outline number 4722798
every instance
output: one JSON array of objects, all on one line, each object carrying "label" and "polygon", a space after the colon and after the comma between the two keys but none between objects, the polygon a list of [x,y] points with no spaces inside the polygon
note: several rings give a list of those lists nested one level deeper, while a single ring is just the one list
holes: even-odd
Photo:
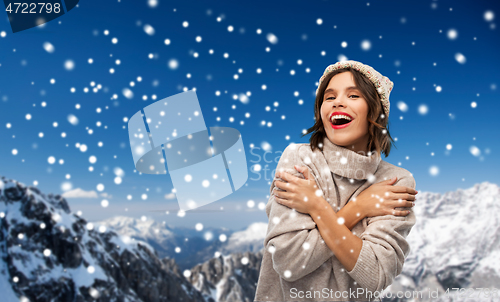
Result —
[{"label": "number 4722798", "polygon": [[[15,14],[20,13],[56,13],[56,14],[61,12],[61,4],[57,3],[51,4],[53,3],[8,3],[10,4],[6,7],[6,11],[10,13],[10,14],[15,13]],[[37,6],[41,7],[38,11]]]},{"label": "number 4722798", "polygon": [[456,296],[458,296],[462,298],[466,297],[469,298],[498,298],[499,296],[499,292],[497,288],[451,288],[451,292],[449,287],[445,292],[445,295]]}]

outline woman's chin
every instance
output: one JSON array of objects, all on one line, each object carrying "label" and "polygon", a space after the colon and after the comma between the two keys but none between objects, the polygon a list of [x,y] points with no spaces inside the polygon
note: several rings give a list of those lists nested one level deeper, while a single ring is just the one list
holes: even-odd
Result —
[{"label": "woman's chin", "polygon": [[333,143],[341,146],[348,145],[352,142],[352,138],[351,140],[348,135],[338,134],[340,133],[335,133],[334,135],[328,136],[329,140]]}]

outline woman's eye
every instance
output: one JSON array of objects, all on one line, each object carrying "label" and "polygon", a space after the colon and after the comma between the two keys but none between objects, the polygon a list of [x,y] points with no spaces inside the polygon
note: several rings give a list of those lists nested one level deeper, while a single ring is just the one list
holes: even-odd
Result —
[{"label": "woman's eye", "polygon": [[[352,95],[348,97],[354,97],[358,98],[360,96],[355,95]],[[333,97],[329,97],[327,98],[325,99],[327,100],[335,98]]]}]

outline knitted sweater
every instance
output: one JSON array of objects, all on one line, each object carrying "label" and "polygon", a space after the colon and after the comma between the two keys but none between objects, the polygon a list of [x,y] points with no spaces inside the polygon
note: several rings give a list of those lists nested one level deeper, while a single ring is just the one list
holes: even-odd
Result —
[{"label": "knitted sweater", "polygon": [[[380,301],[379,296],[394,280],[402,271],[404,262],[410,251],[410,246],[405,239],[416,222],[416,216],[411,208],[397,208],[411,211],[407,216],[388,215],[364,218],[353,227],[352,233],[362,239],[362,248],[356,263],[352,271],[347,271],[322,238],[316,224],[310,215],[296,211],[275,201],[274,197],[272,193],[265,208],[269,222],[264,243],[264,252],[254,301]],[[302,174],[295,169],[293,165],[306,166],[322,191],[324,198],[337,213],[348,201],[373,184],[397,176],[399,181],[393,184],[415,188],[415,180],[409,171],[381,160],[380,154],[373,152],[370,157],[355,152],[344,147],[335,145],[326,136],[323,142],[323,151],[316,149],[313,153],[309,144],[291,144],[284,151],[277,166],[276,171],[286,171],[300,178],[304,178]],[[280,179],[275,177],[270,188],[270,194],[275,186],[274,180]],[[309,249],[303,248],[304,243],[309,243]]]}]

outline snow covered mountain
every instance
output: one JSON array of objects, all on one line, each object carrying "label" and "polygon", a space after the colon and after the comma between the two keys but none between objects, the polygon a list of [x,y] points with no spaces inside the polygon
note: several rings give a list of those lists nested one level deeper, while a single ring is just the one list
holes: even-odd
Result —
[{"label": "snow covered mountain", "polygon": [[226,255],[219,255],[202,264],[196,265],[190,272],[188,279],[194,286],[198,290],[206,296],[211,296],[214,300],[222,302],[251,302],[254,300],[256,289],[263,253],[263,248],[260,252],[253,252],[237,253]]},{"label": "snow covered mountain", "polygon": [[[116,217],[100,222],[88,222],[71,211],[65,199],[58,195],[44,194],[34,187],[28,187],[22,183],[2,177],[0,181],[0,285],[1,301],[185,301],[253,301],[262,256],[262,252],[252,253],[261,250],[267,227],[267,223],[254,223],[244,230],[235,232],[224,229],[205,228],[204,232],[183,228],[176,228],[148,219],[135,219],[127,217]],[[223,242],[218,239],[220,234],[224,234],[229,238]],[[185,257],[198,264],[189,267]],[[185,267],[178,265],[175,258],[180,258]],[[160,252],[173,257],[159,257]],[[174,252],[180,246],[182,253]]]},{"label": "snow covered mountain", "polygon": [[[500,280],[500,214],[500,188],[494,184],[485,182],[468,189],[461,189],[443,194],[427,192],[419,192],[414,210],[417,216],[417,222],[407,238],[412,248],[401,273],[387,290],[395,295],[398,290],[424,293],[422,301],[445,301],[454,294],[452,288],[499,288]],[[204,262],[192,267],[189,279],[197,289],[206,294],[225,302],[227,297],[254,298],[243,289],[253,288],[252,269],[259,269],[262,254],[263,242],[267,228],[267,223],[254,223],[244,230],[232,233],[226,242],[208,246],[194,254],[194,258]],[[249,259],[243,275],[248,277],[246,281],[240,278],[241,267],[239,263],[245,256]],[[429,299],[427,288],[434,290],[438,289],[439,297]],[[497,297],[483,297],[483,301],[500,301],[500,290]],[[226,268],[223,272],[224,277],[211,273],[219,271],[221,266]],[[444,294],[448,288],[450,295]],[[459,297],[450,301],[460,301]],[[235,290],[226,289],[225,285]],[[146,241],[155,246],[154,242]],[[258,263],[253,263],[257,259]]]},{"label": "snow covered mountain", "polygon": [[120,236],[103,226],[96,227],[91,223],[71,212],[65,199],[58,195],[44,195],[36,188],[2,177],[0,184],[0,299],[5,302],[16,301],[178,301],[214,301],[213,299],[200,293],[185,278],[181,276],[173,263],[167,259],[159,260],[153,248],[146,243],[134,241],[125,236]]},{"label": "snow covered mountain", "polygon": [[[440,302],[449,301],[500,301],[500,188],[495,184],[484,182],[468,189],[461,189],[443,194],[427,192],[419,192],[414,210],[417,216],[417,222],[407,238],[411,247],[402,272],[385,291],[392,294],[392,298],[384,298],[383,301],[435,301]],[[219,301],[253,301],[263,250],[255,253],[238,253],[217,257],[193,268],[189,279],[197,289]],[[240,238],[245,243],[248,236],[243,235],[249,230],[251,235],[250,227],[235,236],[232,241],[234,245]],[[415,295],[414,298],[397,298],[398,291]],[[265,234],[266,225],[260,225],[261,229],[253,234]],[[438,296],[429,296],[429,292],[437,290]],[[452,288],[463,289],[460,293]],[[233,246],[230,239],[227,247]],[[467,289],[467,300],[463,296]],[[417,298],[416,294],[421,292],[422,296]],[[481,291],[476,288],[490,289]],[[256,242],[263,241],[260,237]]]},{"label": "snow covered mountain", "polygon": [[[201,232],[190,229],[173,227],[155,221],[151,219],[136,219],[128,217],[118,216],[94,224],[112,228],[123,237],[134,239],[138,242],[144,241],[158,250],[160,255],[167,257],[164,261],[169,269],[174,272],[180,277],[185,276],[192,284],[198,290],[205,296],[221,302],[250,302],[254,299],[263,253],[263,243],[267,228],[267,223],[259,222],[253,223],[243,230],[235,232],[225,229],[206,228]],[[222,242],[218,239],[221,233],[228,237],[226,241]],[[180,253],[175,252],[175,248],[180,248]]]},{"label": "snow covered mountain", "polygon": [[[253,301],[262,258],[262,246],[267,227],[267,223],[255,223],[237,233],[224,229],[205,229],[202,233],[192,229],[176,228],[149,219],[141,220],[125,217],[116,217],[100,222],[89,222],[71,212],[65,199],[58,195],[44,195],[36,188],[2,177],[0,186],[0,301],[219,301],[223,302]],[[485,182],[468,189],[444,193],[419,192],[415,210],[417,222],[407,238],[411,248],[402,273],[386,291],[395,294],[399,291],[424,293],[420,301],[463,301],[459,297],[450,298],[455,292],[452,288],[481,288],[498,289],[500,281],[500,189],[497,185]],[[500,295],[497,290],[498,295],[487,297],[484,291],[480,299],[470,298],[466,301],[499,301]],[[439,292],[438,298],[428,298],[428,289]],[[221,233],[229,238],[223,242],[218,239]],[[383,301],[412,301],[404,299],[383,299]],[[159,260],[159,253],[171,256]],[[212,234],[212,240],[207,240],[207,233]],[[176,264],[178,257],[184,266]],[[176,253],[175,248],[180,248],[182,252]],[[192,260],[190,267],[186,257]],[[482,293],[475,291],[475,297]]]},{"label": "snow covered mountain", "polygon": [[[166,257],[174,259],[182,271],[189,269],[196,265],[207,261],[214,257],[216,252],[226,255],[239,252],[241,253],[249,251],[256,252],[263,248],[263,243],[267,228],[267,223],[263,222],[257,222],[252,224],[245,229],[241,231],[234,232],[228,229],[222,228],[205,228],[201,231],[186,228],[169,226],[164,222],[160,223],[150,218],[137,219],[123,216],[117,216],[106,220],[95,222],[95,225],[104,226],[112,229],[122,236],[140,241],[146,242],[157,251],[160,258]],[[228,239],[224,241],[219,240],[219,235],[225,235]]]},{"label": "snow covered mountain", "polygon": [[[495,184],[484,182],[466,190],[461,189],[443,194],[426,192],[418,192],[415,209],[417,221],[407,238],[410,244],[411,250],[403,269],[402,273],[388,289],[395,293],[399,290],[410,291],[416,290],[425,292],[425,288],[438,289],[439,299],[424,299],[420,301],[447,301],[445,291],[449,289],[450,295],[457,292],[451,288],[473,289],[478,288],[488,288],[492,291],[496,287],[497,297],[486,297],[486,292],[475,291],[467,301],[500,301],[500,188]],[[454,301],[466,301],[461,298]]]},{"label": "snow covered mountain", "polygon": [[243,253],[248,251],[255,252],[260,251],[263,247],[264,240],[267,232],[267,223],[261,222],[255,222],[250,225],[244,230],[233,233],[228,240],[226,245],[222,247],[223,254],[239,253]]}]

